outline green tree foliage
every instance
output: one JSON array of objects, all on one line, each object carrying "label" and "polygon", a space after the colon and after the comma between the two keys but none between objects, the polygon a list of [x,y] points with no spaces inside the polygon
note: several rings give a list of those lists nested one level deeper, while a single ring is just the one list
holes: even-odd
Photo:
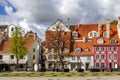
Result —
[{"label": "green tree foliage", "polygon": [[12,34],[11,44],[10,47],[10,51],[16,58],[16,69],[18,69],[19,63],[18,63],[20,59],[26,55],[27,51],[26,47],[25,46],[26,42],[24,41],[26,41],[22,36],[22,32],[19,28],[15,27],[15,30]]},{"label": "green tree foliage", "polygon": [[114,20],[110,23],[112,24],[116,24],[117,26],[118,22],[117,20]]}]

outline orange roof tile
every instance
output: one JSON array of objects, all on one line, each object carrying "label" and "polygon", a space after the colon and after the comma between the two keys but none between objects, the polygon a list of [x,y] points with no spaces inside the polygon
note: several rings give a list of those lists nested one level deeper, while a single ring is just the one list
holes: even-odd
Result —
[{"label": "orange roof tile", "polygon": [[[92,42],[76,42],[74,43],[72,48],[73,48],[70,54],[71,56],[75,56],[88,55],[92,55]],[[75,48],[76,48],[79,47],[83,50],[80,52],[75,52]],[[88,51],[85,51],[86,48],[88,48]]]}]

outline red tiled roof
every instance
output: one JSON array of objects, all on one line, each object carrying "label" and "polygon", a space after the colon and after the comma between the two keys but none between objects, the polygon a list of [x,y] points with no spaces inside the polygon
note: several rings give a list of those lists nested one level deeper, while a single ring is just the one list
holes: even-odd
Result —
[{"label": "red tiled roof", "polygon": [[[92,46],[95,45],[101,45],[97,43],[97,41],[98,37],[94,37],[91,42],[81,42],[83,41],[79,42],[74,41],[74,43],[72,43],[72,45],[70,55],[75,56],[79,56],[82,55],[80,56],[85,55],[92,55]],[[84,36],[85,38],[90,40],[88,37],[88,33],[91,31],[97,31],[98,33],[98,24],[80,24],[78,25],[72,25],[71,28],[72,31],[77,31],[79,36],[78,39],[79,40],[81,40]],[[110,24],[110,38],[104,37],[103,36],[103,34],[106,30],[106,24],[102,24],[101,30],[100,33],[100,38],[103,38],[104,39],[104,44],[100,44],[103,45],[110,45],[110,39],[111,38],[115,38],[116,38],[116,39],[118,43],[116,45],[120,44],[120,42],[117,31],[117,25]],[[82,51],[78,53],[76,51],[75,53],[75,48],[78,47],[82,48]],[[89,48],[89,51],[87,52],[86,53],[85,48]]]},{"label": "red tiled roof", "polygon": [[88,34],[89,32],[95,30],[93,31],[98,31],[98,24],[78,24],[80,25],[75,25],[73,26],[72,24],[71,29],[73,31],[77,31],[79,35],[79,39],[81,37],[85,37],[88,38]]},{"label": "red tiled roof", "polygon": [[[73,48],[70,54],[71,56],[75,56],[88,55],[92,55],[92,42],[76,42],[73,44]],[[75,48],[76,48],[79,47],[82,49],[81,52],[75,52]],[[88,50],[89,51],[85,51],[86,47]]]},{"label": "red tiled roof", "polygon": [[[4,39],[0,45],[0,53],[10,53],[9,48],[10,50],[11,38],[6,38],[5,41]],[[34,37],[32,36],[26,36],[28,37],[24,37],[27,41],[26,40],[26,45],[25,45],[28,50],[29,51],[32,46],[34,42]]]}]

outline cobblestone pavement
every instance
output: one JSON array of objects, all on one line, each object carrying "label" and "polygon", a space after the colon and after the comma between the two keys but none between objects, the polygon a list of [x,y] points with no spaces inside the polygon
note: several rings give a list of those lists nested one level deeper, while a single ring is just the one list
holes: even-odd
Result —
[{"label": "cobblestone pavement", "polygon": [[120,80],[120,76],[99,76],[101,77],[97,76],[94,76],[90,77],[0,77],[0,80]]}]

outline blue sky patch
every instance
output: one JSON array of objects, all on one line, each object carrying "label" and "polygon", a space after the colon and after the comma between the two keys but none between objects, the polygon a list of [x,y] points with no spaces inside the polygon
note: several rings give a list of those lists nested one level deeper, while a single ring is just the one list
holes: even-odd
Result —
[{"label": "blue sky patch", "polygon": [[0,6],[0,15],[7,15],[6,10],[5,12],[4,6]]}]

